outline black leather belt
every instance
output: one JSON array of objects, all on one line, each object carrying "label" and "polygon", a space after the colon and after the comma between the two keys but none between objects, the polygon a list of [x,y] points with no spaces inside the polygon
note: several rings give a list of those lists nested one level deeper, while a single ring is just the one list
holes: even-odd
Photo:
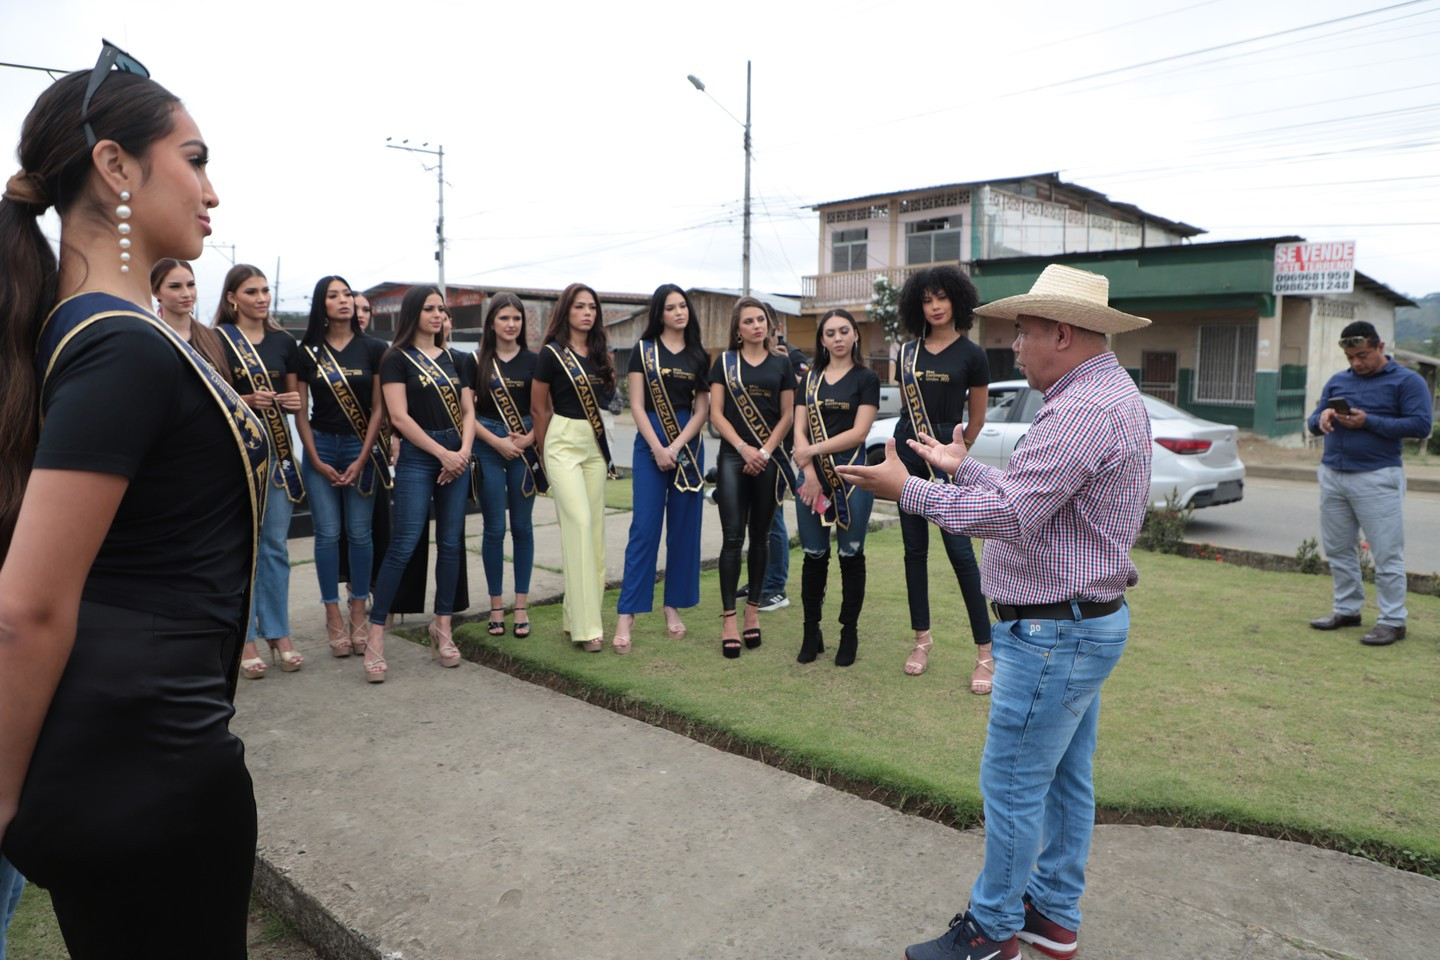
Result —
[{"label": "black leather belt", "polygon": [[[1029,620],[1083,620],[1106,616],[1119,610],[1125,603],[1123,596],[1107,602],[1081,601],[1028,605],[1010,605],[992,602],[990,606],[999,621]],[[1074,614],[1077,606],[1079,611],[1079,618]]]}]

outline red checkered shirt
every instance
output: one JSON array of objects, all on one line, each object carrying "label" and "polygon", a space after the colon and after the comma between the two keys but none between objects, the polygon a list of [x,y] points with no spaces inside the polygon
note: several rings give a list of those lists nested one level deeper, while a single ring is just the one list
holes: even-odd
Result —
[{"label": "red checkered shirt", "polygon": [[1115,599],[1138,582],[1138,573],[1129,557],[1148,505],[1151,467],[1151,420],[1133,381],[1110,352],[1081,363],[1050,388],[1023,441],[1012,454],[1008,469],[1000,470],[967,457],[949,486],[910,476],[900,500],[902,510],[925,517],[950,532],[987,539],[981,562],[982,589],[988,599],[1010,605],[1045,604],[1079,599],[1103,602]]}]

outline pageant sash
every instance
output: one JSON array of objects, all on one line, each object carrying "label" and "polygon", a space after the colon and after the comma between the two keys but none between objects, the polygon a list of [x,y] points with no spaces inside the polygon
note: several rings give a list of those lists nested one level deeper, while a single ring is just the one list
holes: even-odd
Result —
[{"label": "pageant sash", "polygon": [[[399,351],[420,371],[420,385],[431,387],[435,390],[448,414],[456,431],[463,438],[463,416],[458,385],[434,360],[412,345]],[[469,469],[470,501],[479,502],[480,473],[473,469],[473,463]],[[473,460],[473,452],[461,450],[469,460]],[[448,348],[442,348],[448,354]]]},{"label": "pageant sash", "polygon": [[[831,454],[819,454],[814,458],[823,484],[828,488],[830,495],[830,505],[821,516],[823,526],[837,526],[843,530],[848,530],[850,525],[849,498],[853,487],[842,480],[835,468],[837,464],[835,456]],[[810,440],[813,445],[830,439],[821,413],[818,391],[823,374],[820,369],[814,369],[807,376],[805,391],[805,402]],[[845,465],[857,465],[862,462],[863,444],[854,450]]]},{"label": "pageant sash", "polygon": [[[270,472],[270,445],[259,416],[244,403],[238,394],[201,355],[166,324],[122,298],[102,293],[84,293],[62,301],[45,320],[38,337],[36,357],[41,388],[64,349],[78,333],[95,323],[110,317],[125,316],[143,320],[166,337],[201,380],[221,410],[235,442],[243,469],[251,511],[251,561],[241,604],[245,619],[236,625],[242,637],[253,616],[253,584]],[[233,702],[238,674],[239,652],[238,645],[234,662],[226,665],[228,694]]]},{"label": "pageant sash", "polygon": [[[928,416],[919,385],[917,370],[919,351],[923,348],[921,339],[914,339],[901,344],[899,370],[903,398],[913,431],[917,437],[921,433],[934,437],[934,429]],[[944,483],[949,481],[949,476],[925,463],[931,479]],[[938,438],[943,444],[950,438]]]},{"label": "pageant sash", "polygon": [[606,464],[608,477],[614,479],[618,477],[618,473],[614,465],[600,412],[599,404],[588,378],[576,355],[567,347],[559,347],[552,341],[545,346],[554,354],[570,381],[580,401],[583,410],[594,434],[600,451]]},{"label": "pageant sash", "polygon": [[[744,426],[751,435],[751,443],[759,448],[770,439],[771,432],[745,388],[741,375],[741,361],[739,351],[732,350],[722,353],[722,368],[728,393],[739,411]],[[787,484],[792,491],[799,491],[793,465],[781,444],[777,446],[771,458],[777,463],[776,502],[781,502]]]},{"label": "pageant sash", "polygon": [[[317,346],[307,347],[332,394],[345,415],[357,437],[363,444],[369,429],[369,419],[350,386],[342,368],[326,342]],[[373,494],[377,477],[388,490],[392,485],[387,460],[380,446],[372,446],[367,464],[356,483],[357,492],[364,498]],[[389,450],[386,442],[384,449]]]},{"label": "pageant sash", "polygon": [[[673,444],[681,432],[680,424],[663,383],[659,361],[658,341],[640,340],[638,344],[644,374],[650,396],[663,432],[666,445]],[[680,451],[673,481],[675,489],[687,492],[703,491],[703,478],[699,470],[700,440],[698,432]]]},{"label": "pageant sash", "polygon": [[[503,378],[497,357],[491,361],[493,366],[489,382],[491,396],[509,432],[522,434],[527,432],[517,404]],[[549,484],[539,457],[533,444],[521,451],[521,457],[526,467],[526,474],[521,483],[522,494],[527,497],[548,491]]]},{"label": "pageant sash", "polygon": [[[263,417],[276,454],[270,481],[278,488],[283,489],[291,503],[299,504],[304,498],[305,492],[300,474],[294,462],[286,416],[277,404],[257,411]],[[258,353],[243,332],[232,324],[219,324],[216,329],[226,339],[241,362],[252,384],[258,389],[276,392]]]}]

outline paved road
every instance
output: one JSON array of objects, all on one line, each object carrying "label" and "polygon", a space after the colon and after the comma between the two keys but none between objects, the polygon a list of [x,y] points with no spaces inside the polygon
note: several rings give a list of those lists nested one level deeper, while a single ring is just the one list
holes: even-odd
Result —
[{"label": "paved road", "polygon": [[[1294,555],[1301,541],[1312,537],[1319,541],[1318,487],[1316,483],[1254,478],[1247,478],[1244,499],[1238,503],[1197,510],[1187,530],[1187,539],[1216,545]],[[1440,494],[1410,492],[1405,501],[1406,554],[1407,570],[1419,573],[1440,572],[1440,538],[1434,534],[1440,530]]]}]

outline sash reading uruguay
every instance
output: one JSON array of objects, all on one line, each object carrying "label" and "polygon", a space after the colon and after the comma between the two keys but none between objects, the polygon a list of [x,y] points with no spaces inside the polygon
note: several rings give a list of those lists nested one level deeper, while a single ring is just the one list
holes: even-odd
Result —
[{"label": "sash reading uruguay", "polygon": [[[527,432],[517,404],[503,378],[498,359],[492,361],[493,370],[490,375],[489,388],[493,400],[508,430],[513,433],[523,433]],[[521,483],[522,494],[526,497],[533,497],[537,492],[545,493],[550,487],[539,457],[533,445],[521,451],[521,457],[526,467],[526,473]]]}]

